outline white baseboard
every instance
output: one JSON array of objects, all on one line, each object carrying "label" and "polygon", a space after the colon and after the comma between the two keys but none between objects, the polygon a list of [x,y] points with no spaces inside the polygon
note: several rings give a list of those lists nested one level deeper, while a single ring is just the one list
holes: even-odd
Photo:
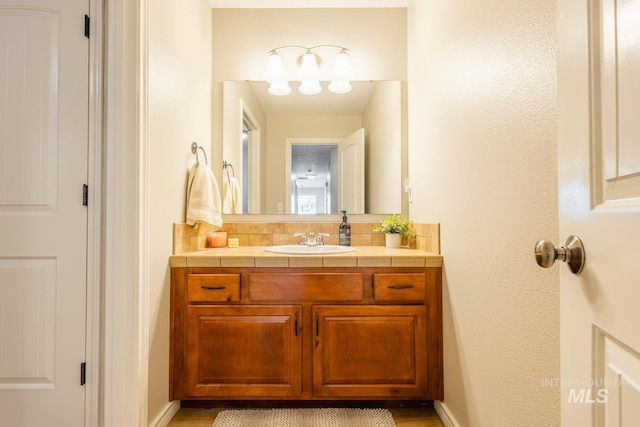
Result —
[{"label": "white baseboard", "polygon": [[440,401],[434,401],[434,407],[437,413],[446,427],[460,427],[460,425],[455,419],[451,413],[446,405]]},{"label": "white baseboard", "polygon": [[168,403],[158,415],[150,422],[149,427],[166,427],[177,412],[180,408],[180,401],[173,401]]}]

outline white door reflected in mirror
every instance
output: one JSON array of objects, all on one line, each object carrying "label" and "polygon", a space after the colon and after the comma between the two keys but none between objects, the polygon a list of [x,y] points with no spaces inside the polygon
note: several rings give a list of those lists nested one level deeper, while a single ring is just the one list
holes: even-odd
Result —
[{"label": "white door reflected in mirror", "polygon": [[365,156],[364,129],[360,129],[345,138],[288,138],[286,144],[287,160],[285,170],[285,180],[289,180],[286,212],[294,214],[336,214],[343,209],[351,213],[364,213],[365,190],[364,186],[365,176]]}]

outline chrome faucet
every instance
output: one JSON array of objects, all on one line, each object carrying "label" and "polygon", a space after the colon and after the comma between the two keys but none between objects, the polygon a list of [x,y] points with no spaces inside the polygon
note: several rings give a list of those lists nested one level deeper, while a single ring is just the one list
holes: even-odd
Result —
[{"label": "chrome faucet", "polygon": [[311,232],[307,234],[303,233],[294,233],[293,236],[301,238],[299,244],[303,246],[323,246],[324,242],[323,237],[329,237],[330,235],[326,233],[315,233]]},{"label": "chrome faucet", "polygon": [[300,236],[301,238],[300,243],[298,244],[305,246],[307,245],[307,237],[305,233],[294,233],[295,238],[296,237]]},{"label": "chrome faucet", "polygon": [[307,246],[315,246],[317,245],[317,241],[315,233],[308,233],[307,244]]},{"label": "chrome faucet", "polygon": [[317,236],[317,245],[319,246],[323,246],[324,244],[323,237],[328,237],[331,235],[327,233],[318,233]]}]

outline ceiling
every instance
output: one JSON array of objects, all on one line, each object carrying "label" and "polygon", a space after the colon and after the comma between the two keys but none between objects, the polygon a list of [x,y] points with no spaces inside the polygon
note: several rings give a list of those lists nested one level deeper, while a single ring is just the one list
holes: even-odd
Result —
[{"label": "ceiling", "polygon": [[411,0],[209,0],[211,8],[313,8],[389,8],[387,7],[399,8],[408,7]]}]

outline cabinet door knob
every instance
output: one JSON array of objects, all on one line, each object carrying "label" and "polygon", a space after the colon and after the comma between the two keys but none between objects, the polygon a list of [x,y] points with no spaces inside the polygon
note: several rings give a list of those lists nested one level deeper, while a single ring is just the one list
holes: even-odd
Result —
[{"label": "cabinet door knob", "polygon": [[316,337],[320,336],[319,335],[319,312],[316,312],[315,318],[316,322]]},{"label": "cabinet door knob", "polygon": [[297,338],[298,334],[299,314],[296,310],[294,317],[294,329],[295,335]]}]

